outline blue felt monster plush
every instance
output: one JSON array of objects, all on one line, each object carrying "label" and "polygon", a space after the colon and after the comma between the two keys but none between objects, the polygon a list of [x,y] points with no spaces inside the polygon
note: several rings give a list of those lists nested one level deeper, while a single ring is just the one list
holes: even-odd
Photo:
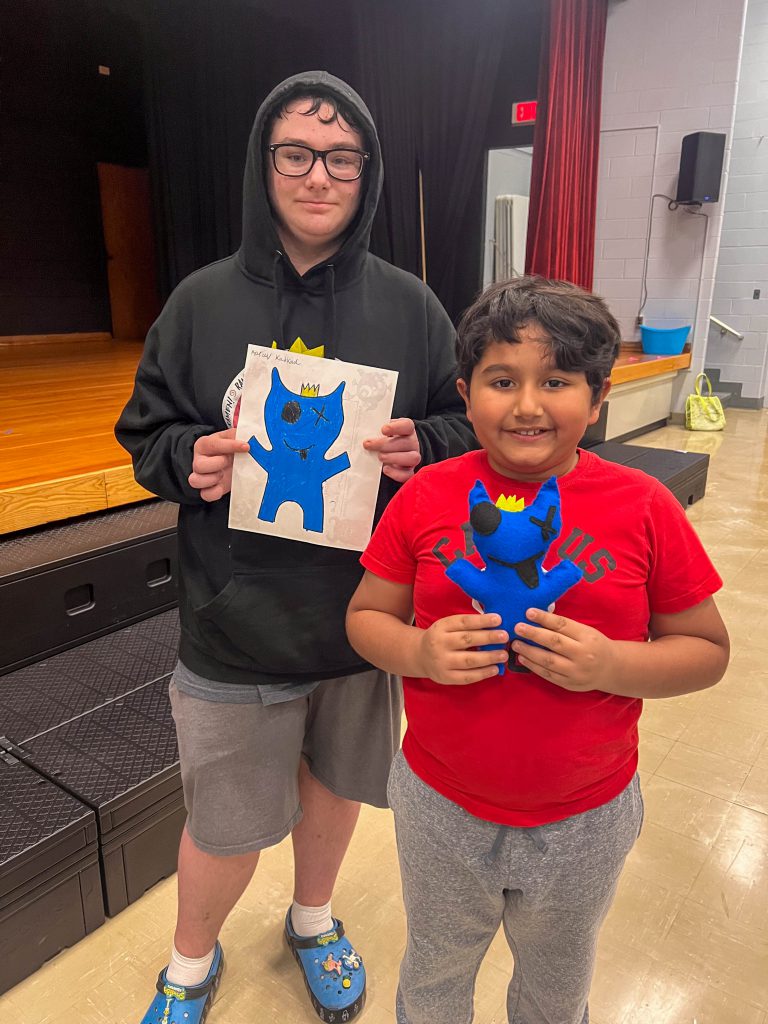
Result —
[{"label": "blue felt monster plush", "polygon": [[[561,561],[549,571],[543,569],[542,562],[552,542],[561,530],[560,497],[556,478],[552,477],[543,483],[533,503],[521,511],[508,511],[493,504],[483,484],[478,480],[469,494],[470,523],[472,527],[474,543],[485,564],[481,570],[463,557],[455,561],[446,569],[446,575],[479,604],[486,613],[497,613],[502,617],[501,627],[515,639],[515,625],[526,620],[526,610],[533,607],[545,610],[583,577],[582,570],[571,561]],[[494,644],[482,649],[500,649],[506,645]],[[504,673],[504,666],[499,666],[500,674]]]},{"label": "blue felt monster plush", "polygon": [[264,407],[265,426],[272,448],[268,450],[253,436],[249,440],[250,455],[269,475],[258,515],[263,521],[274,523],[279,507],[288,501],[298,504],[303,512],[303,529],[322,533],[324,522],[323,485],[325,481],[350,468],[350,459],[346,452],[326,460],[326,454],[341,432],[344,421],[344,412],[342,398],[345,382],[341,382],[331,394],[321,397],[318,386],[305,385],[299,394],[292,392],[283,384],[277,369],[273,367],[271,385]]}]

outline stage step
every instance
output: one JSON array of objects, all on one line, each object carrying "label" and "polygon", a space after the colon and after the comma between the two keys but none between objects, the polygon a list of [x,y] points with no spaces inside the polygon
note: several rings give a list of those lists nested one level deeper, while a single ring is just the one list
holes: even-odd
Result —
[{"label": "stage step", "polygon": [[98,830],[98,850],[104,887],[104,908],[111,917],[142,895],[151,886],[176,870],[178,845],[185,818],[176,736],[167,693],[170,678],[169,674],[22,743],[4,742],[6,753],[18,759],[94,811]]},{"label": "stage step", "polygon": [[639,469],[665,484],[683,506],[687,507],[705,495],[709,463],[709,454],[645,447],[612,441],[608,441],[594,446],[590,450],[604,459]]},{"label": "stage step", "polygon": [[0,945],[0,993],[5,992],[35,971],[61,950],[74,944],[104,922],[104,908],[98,856],[97,829],[94,811],[0,748]]},{"label": "stage step", "polygon": [[[177,655],[179,628],[177,609],[172,609],[0,677],[0,719],[4,735],[0,742],[0,755],[18,760],[47,782],[43,797],[52,783],[77,801],[90,816],[94,826],[94,856],[104,884],[103,905],[109,915],[115,915],[157,881],[175,871],[178,843],[185,817],[175,733],[167,690]],[[46,821],[47,810],[36,801],[37,790],[31,789],[25,810],[32,821]]]},{"label": "stage step", "polygon": [[157,500],[136,507],[98,513],[62,525],[41,527],[0,540],[0,620],[3,624],[3,639],[0,645],[0,675],[177,605],[176,505]]},{"label": "stage step", "polygon": [[38,662],[13,671],[0,678],[0,731],[16,742],[21,743],[86,713],[172,672],[176,662],[179,636],[178,611],[172,609]]}]

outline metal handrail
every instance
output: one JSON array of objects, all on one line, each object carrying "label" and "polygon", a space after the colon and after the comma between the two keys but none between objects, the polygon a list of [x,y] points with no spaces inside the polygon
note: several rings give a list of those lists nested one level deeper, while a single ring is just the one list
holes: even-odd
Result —
[{"label": "metal handrail", "polygon": [[709,320],[718,327],[721,335],[730,334],[734,336],[739,340],[744,340],[744,335],[720,320],[714,316],[710,315]]}]

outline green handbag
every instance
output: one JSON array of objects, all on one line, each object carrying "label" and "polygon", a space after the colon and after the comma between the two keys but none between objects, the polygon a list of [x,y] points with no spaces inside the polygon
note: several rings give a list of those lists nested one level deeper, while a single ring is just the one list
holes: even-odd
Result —
[{"label": "green handbag", "polygon": [[[718,431],[723,429],[726,424],[725,414],[719,398],[712,394],[712,385],[706,374],[702,372],[696,378],[694,393],[689,395],[686,400],[685,411],[685,425],[687,430],[706,431]],[[701,382],[703,378],[708,388],[708,394],[703,395],[701,391]]]}]

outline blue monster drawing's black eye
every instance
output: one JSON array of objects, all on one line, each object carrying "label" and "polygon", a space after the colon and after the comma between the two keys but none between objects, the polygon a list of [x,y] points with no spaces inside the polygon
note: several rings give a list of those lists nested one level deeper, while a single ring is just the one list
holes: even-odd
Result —
[{"label": "blue monster drawing's black eye", "polygon": [[297,422],[301,416],[301,407],[299,403],[295,401],[288,401],[284,406],[282,412],[282,419],[288,423],[293,424]]},{"label": "blue monster drawing's black eye", "polygon": [[489,536],[497,530],[501,522],[501,512],[498,507],[493,504],[489,501],[482,501],[473,507],[470,514],[470,521],[473,528],[476,532],[482,536]]},{"label": "blue monster drawing's black eye", "polygon": [[312,406],[312,412],[316,414],[317,418],[315,424],[316,427],[320,425],[321,420],[327,423],[329,422],[328,418],[325,414],[325,404],[323,404],[321,409],[319,410]]}]

